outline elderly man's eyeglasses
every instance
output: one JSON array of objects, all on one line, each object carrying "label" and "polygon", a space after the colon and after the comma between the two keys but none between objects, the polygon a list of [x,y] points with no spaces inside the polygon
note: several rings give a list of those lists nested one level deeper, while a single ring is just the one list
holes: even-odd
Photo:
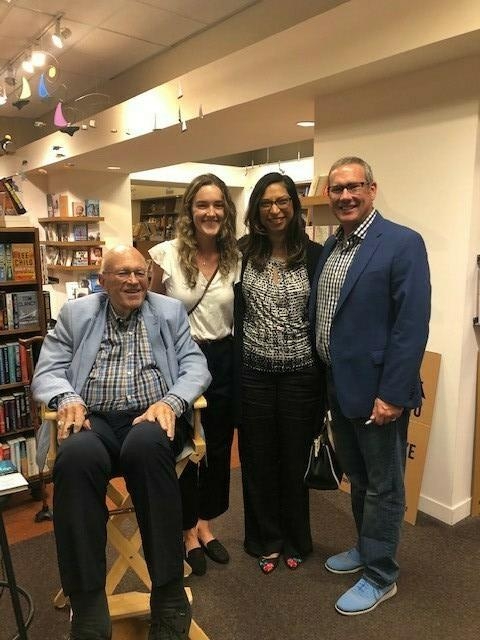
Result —
[{"label": "elderly man's eyeglasses", "polygon": [[328,193],[332,196],[338,196],[342,195],[345,189],[352,195],[358,195],[364,187],[369,185],[371,183],[364,181],[360,182],[356,182],[348,183],[344,185],[333,185],[328,187]]},{"label": "elderly man's eyeglasses", "polygon": [[118,271],[104,271],[103,273],[112,275],[120,280],[127,280],[131,277],[132,273],[136,279],[141,280],[146,278],[148,274],[147,270],[141,269],[131,270],[123,269]]},{"label": "elderly man's eyeglasses", "polygon": [[260,210],[265,211],[269,211],[275,205],[281,210],[287,209],[291,201],[291,197],[282,197],[275,200],[267,200],[267,199],[259,201],[259,206]]}]

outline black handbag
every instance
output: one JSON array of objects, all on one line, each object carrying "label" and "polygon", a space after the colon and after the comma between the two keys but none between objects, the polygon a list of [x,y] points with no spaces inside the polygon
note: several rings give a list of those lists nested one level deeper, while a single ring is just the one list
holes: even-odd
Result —
[{"label": "black handbag", "polygon": [[342,479],[342,472],[332,445],[330,441],[328,430],[328,418],[325,418],[320,432],[314,439],[311,446],[307,468],[304,477],[304,482],[308,488],[322,490],[333,490],[338,488]]}]

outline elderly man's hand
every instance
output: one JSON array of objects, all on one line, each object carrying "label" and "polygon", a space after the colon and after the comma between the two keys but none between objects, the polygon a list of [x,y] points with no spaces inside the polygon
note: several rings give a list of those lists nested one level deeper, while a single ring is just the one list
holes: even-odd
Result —
[{"label": "elderly man's hand", "polygon": [[60,442],[68,437],[72,432],[77,433],[82,429],[91,429],[90,422],[85,416],[87,410],[84,404],[74,402],[61,407],[57,412],[57,440]]},{"label": "elderly man's hand", "polygon": [[174,412],[169,405],[161,401],[157,401],[148,408],[143,414],[139,416],[133,421],[133,425],[139,424],[140,422],[145,421],[158,422],[162,428],[167,432],[167,435],[170,440],[174,440],[175,430],[175,425],[176,417]]}]

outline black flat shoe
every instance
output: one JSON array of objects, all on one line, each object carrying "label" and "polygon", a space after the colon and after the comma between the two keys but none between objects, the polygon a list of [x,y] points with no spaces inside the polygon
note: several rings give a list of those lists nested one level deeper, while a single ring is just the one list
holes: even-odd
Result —
[{"label": "black flat shoe", "polygon": [[215,562],[222,564],[227,564],[230,559],[228,552],[225,547],[221,544],[219,540],[215,538],[205,544],[201,543],[203,549],[205,553],[209,558]]},{"label": "black flat shoe", "polygon": [[206,573],[206,561],[204,552],[202,548],[197,547],[185,553],[185,557],[186,561],[189,565],[195,575],[201,576]]}]

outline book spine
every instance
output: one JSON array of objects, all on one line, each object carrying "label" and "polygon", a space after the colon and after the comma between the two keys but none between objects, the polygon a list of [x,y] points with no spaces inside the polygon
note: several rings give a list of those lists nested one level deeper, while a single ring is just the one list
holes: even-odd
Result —
[{"label": "book spine", "polygon": [[8,349],[6,345],[2,345],[1,348],[2,364],[2,368],[4,375],[4,383],[2,384],[8,384],[9,378],[9,368],[8,353]]},{"label": "book spine", "polygon": [[16,375],[16,369],[15,354],[14,343],[7,343],[6,348],[7,346],[7,354],[9,371],[8,382],[12,384],[17,382]]},{"label": "book spine", "polygon": [[27,461],[27,465],[28,477],[36,476],[39,472],[38,466],[36,462],[36,442],[35,437],[31,436],[26,439]]},{"label": "book spine", "polygon": [[1,397],[0,400],[0,434],[2,434],[6,433],[5,420],[5,416],[3,403],[3,399]]},{"label": "book spine", "polygon": [[51,307],[50,292],[48,291],[43,291],[44,300],[45,318],[45,323],[47,324],[50,322],[51,318]]},{"label": "book spine", "polygon": [[11,459],[11,450],[10,446],[8,442],[2,444],[3,458],[4,460]]},{"label": "book spine", "polygon": [[0,330],[8,330],[8,321],[6,305],[6,291],[0,291]]},{"label": "book spine", "polygon": [[20,381],[23,383],[29,383],[28,362],[28,355],[26,346],[22,344],[19,344],[19,353],[20,363],[21,377]]},{"label": "book spine", "polygon": [[30,385],[27,383],[24,387],[25,400],[26,420],[26,428],[30,428],[33,427],[30,398],[31,398]]},{"label": "book spine", "polygon": [[7,318],[7,322],[9,329],[13,329],[14,327],[13,306],[12,297],[12,293],[7,291],[6,296],[6,302]]},{"label": "book spine", "polygon": [[13,274],[12,253],[12,248],[11,244],[5,244],[5,262],[6,280],[13,280]]}]

